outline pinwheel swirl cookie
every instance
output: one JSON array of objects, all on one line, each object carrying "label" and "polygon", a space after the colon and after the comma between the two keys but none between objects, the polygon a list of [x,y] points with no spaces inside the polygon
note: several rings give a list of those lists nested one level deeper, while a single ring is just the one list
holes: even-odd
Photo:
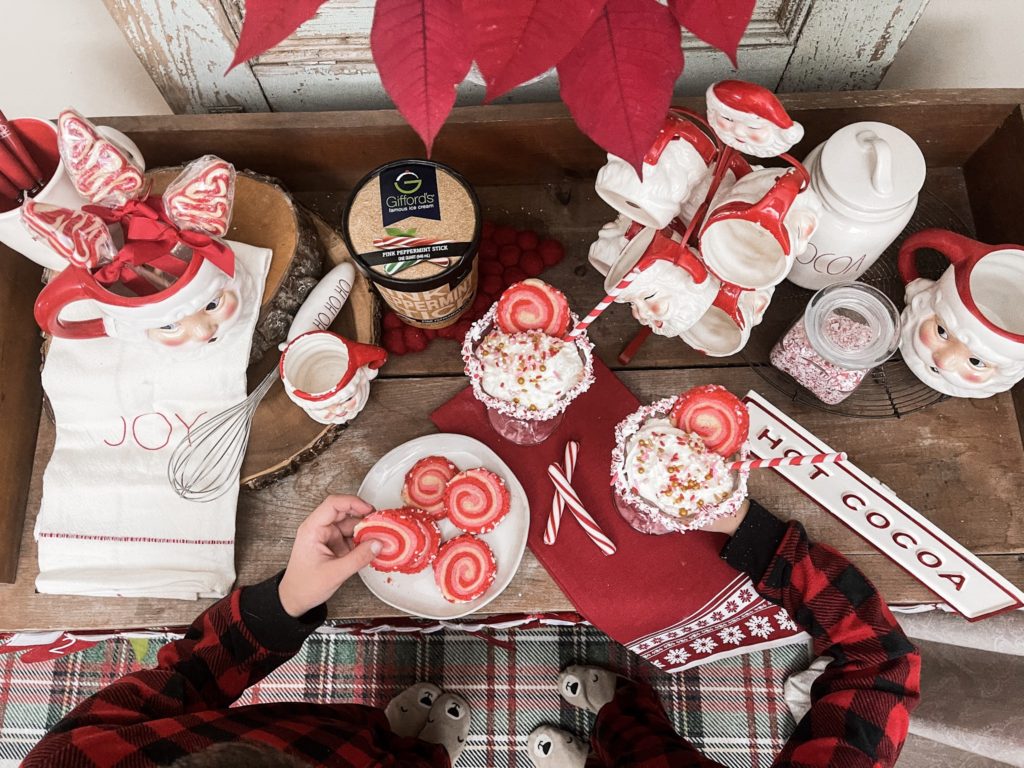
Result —
[{"label": "pinwheel swirl cookie", "polygon": [[435,581],[444,598],[448,601],[454,603],[474,600],[484,595],[496,579],[497,567],[493,552],[484,540],[467,533],[451,539],[442,546],[434,563],[434,573]]},{"label": "pinwheel swirl cookie", "polygon": [[440,543],[440,532],[435,522],[425,513],[412,507],[382,510],[369,514],[356,525],[353,539],[357,544],[372,539],[380,541],[383,547],[371,566],[378,571],[411,574],[421,572],[436,559]]},{"label": "pinwheel swirl cookie", "polygon": [[484,533],[494,530],[510,511],[511,497],[503,479],[496,474],[484,468],[475,468],[459,473],[448,482],[444,497],[444,508],[448,520],[457,527],[466,532],[475,534]]},{"label": "pinwheel swirl cookie", "polygon": [[458,467],[443,456],[428,456],[416,462],[406,475],[402,490],[402,499],[405,504],[422,510],[435,519],[445,518],[444,498],[448,482],[459,473]]}]

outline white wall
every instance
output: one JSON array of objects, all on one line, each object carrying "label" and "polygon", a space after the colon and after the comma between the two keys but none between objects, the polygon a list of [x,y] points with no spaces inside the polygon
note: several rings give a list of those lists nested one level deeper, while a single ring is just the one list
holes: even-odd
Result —
[{"label": "white wall", "polygon": [[884,78],[881,88],[923,88],[1024,87],[1024,0],[932,0]]},{"label": "white wall", "polygon": [[[6,73],[0,83],[0,108],[10,116],[32,115],[52,117],[69,104],[88,115],[163,114],[170,110],[99,0],[0,0],[0,72]],[[883,82],[883,88],[1024,87],[1024,0],[932,0]]]},{"label": "white wall", "polygon": [[170,113],[169,108],[100,0],[0,0],[0,73],[0,107],[8,117],[23,116],[55,117],[64,107],[73,106],[86,115],[98,116]]}]

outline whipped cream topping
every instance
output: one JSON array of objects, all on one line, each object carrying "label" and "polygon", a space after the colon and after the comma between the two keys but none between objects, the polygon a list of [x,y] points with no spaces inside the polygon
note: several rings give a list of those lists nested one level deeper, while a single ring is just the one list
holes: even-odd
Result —
[{"label": "whipped cream topping", "polygon": [[736,487],[736,478],[728,469],[725,459],[717,454],[707,450],[700,436],[679,429],[663,418],[651,418],[626,440],[624,466],[627,482],[637,495],[666,514],[681,517],[700,513],[705,507],[720,504],[732,495]]},{"label": "whipped cream topping", "polygon": [[583,381],[585,375],[583,361],[575,344],[537,331],[509,334],[493,329],[476,348],[476,356],[481,366],[481,386],[485,393],[495,398],[523,407],[529,411],[542,411],[550,408],[564,398]]}]

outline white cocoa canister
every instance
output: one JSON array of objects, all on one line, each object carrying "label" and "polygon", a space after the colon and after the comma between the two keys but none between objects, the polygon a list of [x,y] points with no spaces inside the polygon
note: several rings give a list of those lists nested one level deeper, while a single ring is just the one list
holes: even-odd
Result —
[{"label": "white cocoa canister", "polygon": [[813,189],[823,204],[823,213],[806,249],[797,256],[787,279],[799,286],[815,290],[837,283],[853,281],[862,275],[900,234],[913,214],[926,173],[925,160],[919,147],[909,135],[893,126],[877,122],[859,122],[844,127],[810,153],[805,161]]}]

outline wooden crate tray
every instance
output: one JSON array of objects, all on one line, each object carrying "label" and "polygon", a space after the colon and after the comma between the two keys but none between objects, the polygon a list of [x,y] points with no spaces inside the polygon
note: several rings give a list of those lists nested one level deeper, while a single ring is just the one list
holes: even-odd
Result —
[{"label": "wooden crate tray", "polygon": [[[737,391],[756,388],[827,442],[850,452],[855,461],[1019,586],[1024,584],[1024,518],[1014,512],[1024,491],[1023,388],[986,400],[950,400],[895,422],[840,418],[785,402],[737,358],[708,359],[678,341],[653,337],[626,371],[615,362],[618,352],[639,328],[624,307],[616,306],[592,330],[598,353],[643,401],[699,383],[720,382]],[[602,294],[600,277],[586,264],[587,249],[599,226],[614,216],[593,192],[593,179],[605,156],[579,133],[560,104],[457,109],[437,141],[434,157],[461,170],[478,189],[487,218],[549,233],[565,242],[568,258],[544,276],[566,291],[575,308],[591,307]],[[860,120],[878,120],[898,126],[917,139],[930,166],[927,187],[984,241],[1024,243],[1024,138],[1023,91],[888,92],[788,95],[783,100],[808,133],[795,152],[800,156],[843,125]],[[0,443],[0,541],[9,556],[20,546],[16,583],[0,586],[0,629],[167,626],[187,624],[203,606],[183,601],[80,598],[35,595],[36,553],[30,530],[39,507],[42,473],[52,447],[53,428],[38,416],[39,388],[31,308],[39,271],[15,254],[0,252],[0,358],[5,370],[0,408],[5,433]],[[147,117],[104,120],[131,135],[154,165],[175,164],[211,151],[237,164],[282,179],[299,200],[337,226],[348,190],[367,170],[390,160],[422,154],[418,139],[394,112],[375,112]],[[284,567],[295,527],[327,492],[354,492],[367,469],[394,444],[434,431],[428,413],[466,385],[455,344],[438,340],[425,353],[396,358],[385,367],[365,412],[326,450],[297,473],[259,491],[242,491],[238,511],[236,561],[241,583],[253,582]],[[771,472],[752,481],[752,494],[782,516],[800,518],[812,535],[840,548],[875,581],[891,603],[915,603],[934,599],[927,590]],[[570,604],[529,552],[511,586],[488,607],[494,612],[568,609]],[[352,579],[330,604],[330,616],[341,618],[388,616],[394,613]],[[765,322],[781,330],[789,319],[768,311]],[[757,359],[766,358],[766,348],[749,350]],[[685,106],[702,109],[701,100],[682,101]]]}]

